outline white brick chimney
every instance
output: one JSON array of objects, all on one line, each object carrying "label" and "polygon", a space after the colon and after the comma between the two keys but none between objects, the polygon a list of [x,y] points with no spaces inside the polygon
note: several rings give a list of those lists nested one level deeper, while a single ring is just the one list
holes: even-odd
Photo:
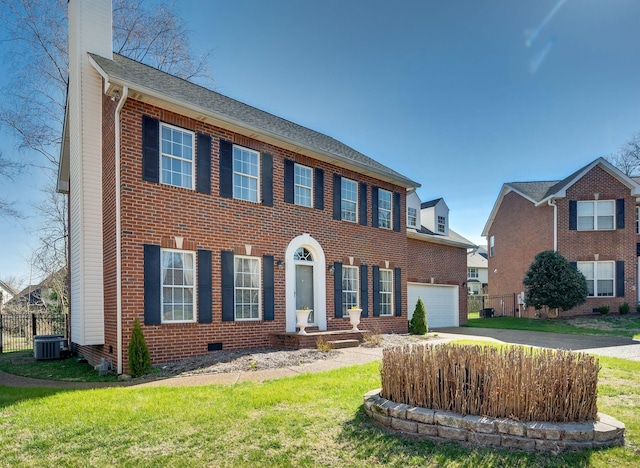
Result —
[{"label": "white brick chimney", "polygon": [[67,129],[69,141],[70,274],[71,284],[71,336],[74,343],[81,345],[104,345],[102,205],[102,78],[89,62],[88,52],[112,59],[112,0],[69,0],[68,6],[69,22],[69,83],[67,107]]}]

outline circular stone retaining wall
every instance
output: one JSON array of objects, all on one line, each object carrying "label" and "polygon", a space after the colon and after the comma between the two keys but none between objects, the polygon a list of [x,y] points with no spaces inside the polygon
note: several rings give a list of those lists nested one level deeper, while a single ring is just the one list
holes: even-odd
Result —
[{"label": "circular stone retaining wall", "polygon": [[366,414],[384,425],[414,437],[425,438],[438,441],[453,441],[478,445],[557,453],[567,450],[578,450],[623,445],[625,425],[614,418],[602,413],[598,413],[598,421],[590,423],[568,423],[520,422],[508,419],[500,419],[469,415],[465,416],[453,413],[426,409],[393,402],[380,397],[381,388],[369,392],[363,397]]}]

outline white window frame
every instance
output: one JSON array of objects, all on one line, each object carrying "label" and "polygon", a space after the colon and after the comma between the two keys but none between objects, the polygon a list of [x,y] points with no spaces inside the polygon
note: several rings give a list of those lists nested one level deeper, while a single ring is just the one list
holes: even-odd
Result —
[{"label": "white window frame", "polygon": [[[313,208],[313,169],[310,167],[295,163],[294,166],[294,202],[296,205],[308,207]],[[298,176],[298,172],[303,170],[308,171],[309,175],[309,185],[304,185]],[[299,197],[299,191],[308,191],[308,204],[300,202],[305,198]]]},{"label": "white window frame", "polygon": [[468,267],[468,278],[472,278],[476,279],[479,278],[479,269],[476,267]]},{"label": "white window frame", "polygon": [[[159,147],[159,157],[160,182],[165,185],[180,187],[192,190],[194,189],[195,171],[195,133],[189,130],[161,122],[160,124]],[[163,137],[163,129],[166,128],[173,132],[176,131],[185,134],[190,135],[191,139],[191,159],[164,152]],[[190,164],[191,168],[190,181],[190,185],[176,184],[164,181],[164,174],[168,172],[163,168],[163,161],[165,158],[170,160],[171,162],[178,161],[182,164]],[[184,172],[179,172],[183,178],[188,174]],[[177,172],[172,171],[168,171],[171,175]],[[171,145],[176,144],[171,140]],[[180,144],[183,148],[185,147],[181,142]]]},{"label": "white window frame", "polygon": [[[379,271],[380,276],[379,279],[379,288],[380,310],[380,316],[393,316],[394,312],[393,290],[394,288],[394,274],[392,269],[382,269],[382,267]],[[390,278],[388,282],[390,289],[388,290],[383,290],[383,284],[387,283],[383,277],[388,274]],[[384,308],[388,303],[389,312],[383,312]]]},{"label": "white window frame", "polygon": [[495,253],[495,237],[493,234],[489,239],[489,253],[490,257],[493,257]]},{"label": "white window frame", "polygon": [[417,227],[417,209],[413,207],[408,207],[407,210],[407,226],[410,227]]},{"label": "white window frame", "polygon": [[[384,189],[378,188],[378,227],[386,229],[392,229],[393,211],[393,205],[392,192]],[[388,208],[383,206],[383,197],[388,197]],[[388,218],[385,218],[383,215],[388,213]]]},{"label": "white window frame", "polygon": [[[233,277],[234,285],[234,321],[259,321],[262,317],[262,263],[260,257],[238,255],[234,255],[234,273]],[[257,262],[258,266],[258,287],[237,286],[238,265],[238,261],[246,260],[246,259]],[[257,295],[258,299],[257,304],[257,317],[238,317],[237,311],[238,303],[238,291],[244,291],[246,290],[252,291],[257,290]],[[248,303],[249,306],[253,305],[252,303]]]},{"label": "white window frame", "polygon": [[[358,193],[358,184],[356,181],[342,177],[341,180],[341,219],[345,221],[351,222],[358,223],[358,210],[359,206]],[[355,188],[353,192],[355,195],[355,200],[350,199],[345,197],[345,190],[349,189],[344,185],[351,185],[352,183]],[[354,205],[354,210],[345,211],[345,204]],[[353,213],[353,219],[349,219],[346,217],[346,213]]]},{"label": "white window frame", "polygon": [[[254,203],[260,203],[261,185],[261,156],[259,152],[245,147],[233,144],[232,159],[233,178],[232,182],[233,186],[233,198]],[[257,176],[242,171],[238,168],[236,168],[236,150],[248,153],[252,153],[256,155]],[[255,180],[256,182],[255,200],[248,198],[242,197],[240,191],[245,188],[236,184],[236,176],[245,179]]]},{"label": "white window frame", "polygon": [[[615,230],[616,226],[616,204],[615,200],[589,200],[587,201],[577,201],[577,230],[582,231],[607,230]],[[603,206],[605,204],[612,206],[612,215],[606,215],[607,218],[611,216],[612,222],[611,227],[601,228],[599,226],[600,222],[600,218],[605,217],[598,214],[599,206]],[[588,205],[589,204],[593,204],[593,215],[580,215],[580,207]],[[581,227],[580,219],[584,219],[591,218],[593,221],[593,227],[592,229]]]},{"label": "white window frame", "polygon": [[[354,306],[359,309],[360,299],[360,285],[359,268],[356,266],[342,266],[342,307],[343,317],[348,318],[347,310]],[[355,289],[345,289],[345,273],[348,271],[355,273],[355,277],[350,278],[351,282],[355,280]],[[353,294],[355,297],[355,303],[346,300],[349,294]]]},{"label": "white window frame", "polygon": [[438,233],[442,233],[442,234],[446,233],[446,217],[444,216],[439,216],[438,214],[437,219],[437,229]]},{"label": "white window frame", "polygon": [[[161,249],[160,283],[161,293],[161,323],[191,323],[196,321],[197,302],[196,291],[196,257],[195,252],[175,249]],[[165,253],[177,253],[186,256],[191,256],[193,268],[191,270],[192,285],[165,284],[164,280],[165,276]],[[191,319],[183,319],[179,320],[171,319],[165,319],[165,288],[169,288],[174,290],[179,289],[188,290],[192,290],[192,315]],[[185,262],[183,257],[183,271],[189,271],[184,266]],[[174,307],[178,303],[170,302]],[[183,301],[181,304],[188,304]]]},{"label": "white window frame", "polygon": [[[616,268],[615,261],[590,261],[588,262],[577,262],[578,271],[581,271],[587,280],[587,283],[592,280],[593,284],[593,294],[589,294],[588,297],[616,297]],[[598,290],[599,282],[603,281],[611,281],[612,285],[611,294],[600,294]],[[599,266],[603,264],[609,264],[612,274],[612,278],[600,278]],[[588,265],[593,265],[593,277],[591,278],[587,275],[582,267]]]}]

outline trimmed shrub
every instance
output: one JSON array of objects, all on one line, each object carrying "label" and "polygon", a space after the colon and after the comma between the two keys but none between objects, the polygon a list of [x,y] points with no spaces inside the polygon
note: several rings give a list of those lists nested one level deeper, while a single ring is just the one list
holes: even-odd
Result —
[{"label": "trimmed shrub", "polygon": [[132,376],[137,377],[146,373],[151,369],[150,353],[147,347],[142,328],[139,319],[135,318],[134,324],[128,348],[128,354],[129,368]]},{"label": "trimmed shrub", "polygon": [[621,315],[625,315],[629,313],[630,309],[629,303],[625,302],[623,304],[619,305],[618,310],[619,314]]},{"label": "trimmed shrub", "polygon": [[640,304],[639,304],[637,305],[636,306],[636,312],[640,313]]},{"label": "trimmed shrub", "polygon": [[419,297],[411,319],[409,323],[409,330],[410,334],[421,335],[425,335],[428,331],[428,325],[426,315],[426,310],[422,301]]},{"label": "trimmed shrub", "polygon": [[602,304],[598,309],[600,314],[602,315],[606,315],[608,314],[610,310],[610,306],[608,305]]}]

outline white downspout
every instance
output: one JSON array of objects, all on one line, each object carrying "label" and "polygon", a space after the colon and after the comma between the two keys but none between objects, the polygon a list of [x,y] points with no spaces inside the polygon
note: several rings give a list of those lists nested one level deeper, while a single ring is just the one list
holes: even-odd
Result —
[{"label": "white downspout", "polygon": [[115,182],[116,204],[116,277],[117,299],[117,374],[121,375],[123,371],[122,329],[122,283],[121,279],[122,275],[121,254],[121,185],[120,162],[121,155],[120,144],[120,135],[121,131],[120,114],[128,96],[128,86],[123,86],[122,95],[115,110]]},{"label": "white downspout", "polygon": [[552,199],[548,200],[548,206],[553,206],[554,210],[554,251],[557,252],[558,250],[558,234],[557,236],[558,228],[558,224],[557,205],[556,200]]}]

